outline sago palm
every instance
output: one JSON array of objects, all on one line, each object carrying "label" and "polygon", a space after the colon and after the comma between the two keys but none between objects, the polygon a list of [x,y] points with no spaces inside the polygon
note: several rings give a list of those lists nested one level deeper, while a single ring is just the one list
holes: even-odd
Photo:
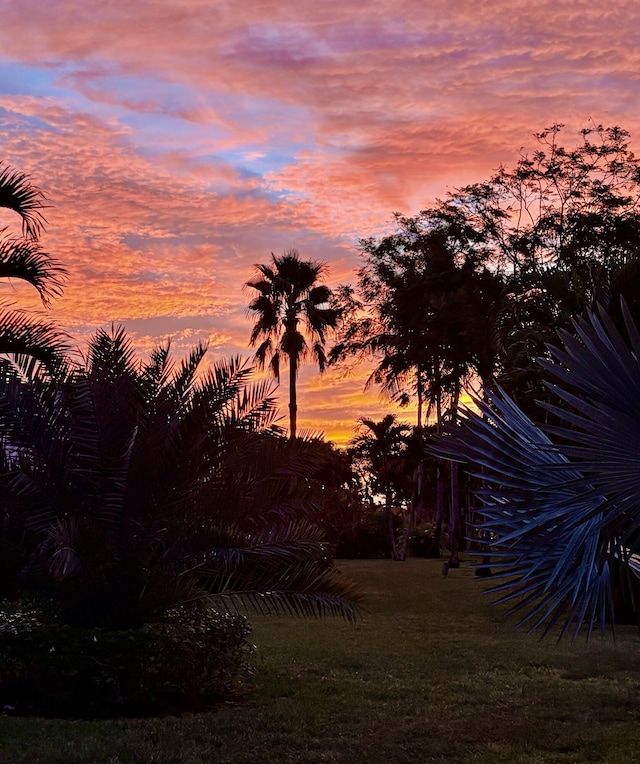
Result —
[{"label": "sago palm", "polygon": [[327,546],[311,521],[306,478],[313,463],[303,441],[286,442],[271,426],[276,412],[268,383],[250,384],[251,369],[238,358],[218,363],[201,377],[195,377],[206,349],[199,345],[181,365],[172,364],[168,346],[157,348],[147,363],[136,363],[131,344],[122,330],[98,332],[90,344],[86,364],[54,379],[37,373],[28,381],[7,367],[0,381],[0,423],[3,434],[4,541],[23,553],[14,555],[18,585],[53,602],[67,622],[123,628],[137,626],[178,604],[210,600],[227,607],[244,600],[260,610],[309,613],[339,612],[351,618],[355,612],[348,585],[332,575]]},{"label": "sago palm", "polygon": [[279,381],[281,364],[284,355],[289,365],[289,393],[290,437],[295,439],[297,428],[297,377],[300,364],[309,351],[307,337],[312,343],[311,350],[322,372],[326,366],[325,340],[327,332],[337,326],[338,313],[330,304],[332,294],[330,289],[319,281],[326,269],[325,263],[301,260],[298,252],[292,249],[281,256],[272,255],[272,262],[268,265],[256,265],[259,274],[245,284],[259,293],[248,305],[249,313],[257,317],[249,342],[253,346],[260,342],[254,356],[261,368],[268,364],[275,378]]}]

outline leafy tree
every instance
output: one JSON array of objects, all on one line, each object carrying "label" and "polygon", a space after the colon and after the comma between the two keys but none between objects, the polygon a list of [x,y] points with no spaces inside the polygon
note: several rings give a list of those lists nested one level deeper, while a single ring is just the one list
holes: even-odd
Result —
[{"label": "leafy tree", "polygon": [[272,255],[272,262],[268,265],[256,265],[259,274],[246,285],[259,293],[248,305],[249,313],[257,317],[250,339],[252,347],[261,340],[254,356],[261,368],[268,362],[274,377],[279,381],[282,357],[286,356],[289,366],[289,389],[290,437],[295,439],[297,430],[297,377],[300,364],[309,351],[305,335],[313,342],[311,350],[322,373],[326,365],[325,345],[326,333],[337,326],[338,313],[331,305],[332,296],[331,289],[318,281],[326,270],[325,263],[301,260],[298,252],[292,249],[281,256]]},{"label": "leafy tree", "polygon": [[5,363],[0,376],[0,409],[3,542],[14,549],[14,587],[50,601],[65,623],[127,629],[139,625],[180,604],[208,601],[227,608],[240,599],[261,611],[309,614],[337,611],[351,618],[355,612],[349,585],[332,575],[327,545],[312,518],[307,481],[314,468],[313,452],[304,440],[287,441],[273,429],[275,406],[268,383],[250,384],[251,369],[238,359],[221,362],[200,377],[196,376],[206,348],[199,344],[181,364],[172,364],[168,345],[155,349],[147,363],[136,363],[130,342],[121,328],[108,333],[100,330],[90,342],[86,364],[54,379],[37,372],[26,380]]},{"label": "leafy tree", "polygon": [[368,382],[378,384],[402,404],[407,404],[415,393],[418,404],[418,426],[422,426],[424,401],[435,410],[437,423],[442,424],[447,400],[454,404],[460,393],[461,382],[473,369],[489,379],[495,371],[497,353],[494,326],[504,288],[500,275],[490,270],[474,251],[465,246],[453,234],[450,226],[431,210],[411,218],[396,216],[397,232],[378,240],[362,240],[360,247],[366,263],[359,269],[357,288],[344,287],[338,292],[349,320],[345,321],[329,357],[332,364],[348,364],[350,358],[374,357],[377,365]]},{"label": "leafy tree", "polygon": [[[343,287],[341,294],[350,314],[330,355],[331,363],[344,363],[345,358],[370,356],[379,361],[369,381],[379,384],[401,403],[408,403],[414,391],[418,401],[418,426],[422,423],[423,401],[428,400],[427,414],[434,410],[438,431],[447,419],[455,420],[463,382],[474,372],[491,382],[496,369],[498,356],[496,325],[504,300],[504,283],[500,273],[489,269],[476,249],[470,245],[454,224],[435,209],[411,218],[396,216],[397,232],[378,241],[373,239],[363,241],[361,245],[366,264],[358,271],[357,299],[353,291]],[[457,469],[450,470],[450,537],[452,541],[451,565],[457,565],[459,495]],[[438,465],[436,489],[436,531],[433,552],[439,556],[439,539],[445,515],[446,490],[444,465]]]},{"label": "leafy tree", "polygon": [[[8,236],[6,227],[0,231],[0,278],[16,278],[31,284],[37,291],[44,305],[48,305],[51,299],[60,293],[65,272],[64,268],[41,248],[39,240],[46,223],[43,212],[46,206],[44,195],[25,174],[0,163],[0,207],[13,211],[21,218],[23,237]],[[23,312],[6,304],[0,304],[0,353],[12,354],[21,357],[27,356],[43,363],[50,368],[55,368],[61,361],[66,348],[59,331],[49,322],[35,320]]]},{"label": "leafy tree", "polygon": [[315,507],[313,519],[323,530],[337,557],[353,557],[368,556],[372,552],[375,557],[383,544],[386,554],[386,529],[382,527],[382,534],[374,532],[377,530],[375,512],[365,498],[363,486],[351,450],[338,448],[332,443],[315,437],[309,444],[314,453],[314,470],[309,482],[310,499]]},{"label": "leafy tree", "polygon": [[[570,329],[572,316],[585,315],[597,303],[617,309],[618,299],[610,300],[612,288],[630,301],[637,288],[635,263],[640,252],[640,162],[629,149],[629,134],[620,128],[595,125],[582,130],[577,145],[567,148],[561,143],[563,125],[557,124],[535,135],[538,145],[534,151],[522,154],[514,168],[500,168],[488,181],[458,189],[436,207],[436,216],[446,221],[449,230],[457,230],[467,246],[505,271],[506,304],[498,316],[496,342],[499,352],[498,379],[520,404],[533,412],[533,401],[546,394],[535,358],[547,355],[546,345],[554,340],[558,328]],[[627,275],[622,288],[620,273]]]},{"label": "leafy tree", "polygon": [[501,594],[500,601],[516,601],[512,609],[525,613],[520,623],[547,631],[559,623],[563,633],[577,634],[586,622],[588,629],[604,628],[608,612],[613,615],[613,584],[622,578],[637,594],[640,569],[636,555],[640,552],[637,435],[640,430],[640,334],[627,308],[623,305],[626,339],[604,312],[574,322],[574,333],[561,331],[562,346],[551,348],[552,360],[540,361],[559,404],[544,404],[557,423],[535,425],[505,392],[497,391],[476,402],[480,412],[466,410],[460,428],[453,429],[436,442],[437,453],[468,462],[471,470],[485,481],[481,491],[483,527],[491,538],[492,567],[503,580],[490,590]]}]

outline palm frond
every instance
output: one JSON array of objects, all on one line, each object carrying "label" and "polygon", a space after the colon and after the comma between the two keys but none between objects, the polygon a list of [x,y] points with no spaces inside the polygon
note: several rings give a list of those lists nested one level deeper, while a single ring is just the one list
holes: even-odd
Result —
[{"label": "palm frond", "polygon": [[45,197],[41,190],[34,186],[27,175],[0,162],[0,206],[14,211],[22,217],[24,233],[32,239],[37,239],[42,232],[46,223],[43,211],[46,207]]},{"label": "palm frond", "polygon": [[31,378],[0,361],[0,457],[6,471],[0,474],[4,509],[29,540],[28,585],[58,600],[70,622],[132,626],[186,601],[214,597],[249,602],[265,597],[273,612],[325,613],[340,612],[352,618],[356,605],[347,599],[350,585],[330,583],[328,546],[310,520],[314,510],[308,480],[317,468],[316,452],[305,441],[280,438],[273,426],[275,411],[271,382],[251,383],[252,366],[240,356],[216,363],[201,379],[193,376],[206,348],[198,345],[174,375],[168,348],[157,348],[145,365],[136,362],[125,330],[99,331],[91,341],[86,362],[57,376],[37,373]]},{"label": "palm frond", "polygon": [[14,278],[23,280],[35,287],[46,306],[52,298],[61,294],[66,270],[59,262],[46,253],[37,242],[26,239],[0,238],[0,278]]},{"label": "palm frond", "polygon": [[[640,458],[637,447],[640,419],[637,393],[640,389],[640,362],[606,316],[591,316],[589,321],[577,320],[575,337],[562,333],[563,347],[551,349],[555,360],[542,362],[551,380],[548,384],[560,403],[545,406],[558,423],[536,427],[504,392],[485,393],[485,401],[476,401],[479,412],[465,411],[460,426],[437,441],[435,451],[440,455],[470,463],[470,471],[484,482],[478,494],[482,501],[483,529],[491,536],[490,546],[505,583],[490,590],[503,592],[502,601],[517,600],[513,610],[525,610],[524,622],[533,629],[561,624],[561,634],[580,631],[583,625],[604,627],[608,612],[612,611],[612,582],[619,567],[628,568],[631,555],[640,551]],[[637,331],[626,315],[632,343],[637,347]]]},{"label": "palm frond", "polygon": [[12,355],[18,357],[29,356],[44,364],[52,373],[60,369],[65,363],[66,356],[69,346],[64,335],[53,323],[42,320],[34,319],[26,312],[6,304],[0,304],[0,353]]}]

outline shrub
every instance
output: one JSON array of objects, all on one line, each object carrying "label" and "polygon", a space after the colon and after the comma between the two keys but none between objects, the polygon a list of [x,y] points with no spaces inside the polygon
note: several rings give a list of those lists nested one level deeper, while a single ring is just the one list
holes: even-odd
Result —
[{"label": "shrub", "polygon": [[29,611],[6,611],[0,621],[0,707],[10,714],[94,718],[155,715],[200,710],[230,698],[237,690],[237,678],[247,661],[250,649],[247,639],[250,631],[244,616],[182,607],[168,612],[163,620],[141,628],[120,631],[97,628],[76,628],[65,625],[39,622],[35,614]]},{"label": "shrub", "polygon": [[409,552],[412,557],[427,557],[432,550],[435,539],[435,524],[430,522],[417,525],[410,534],[409,541]]},{"label": "shrub", "polygon": [[[387,521],[382,511],[376,510],[367,510],[358,523],[341,535],[336,544],[336,556],[340,558],[367,559],[389,558],[390,550],[390,541]],[[399,529],[396,522],[396,534]]]}]

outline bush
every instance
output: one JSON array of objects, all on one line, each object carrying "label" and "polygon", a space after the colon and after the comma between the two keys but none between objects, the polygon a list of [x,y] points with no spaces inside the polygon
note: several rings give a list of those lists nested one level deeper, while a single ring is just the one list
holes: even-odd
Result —
[{"label": "bush", "polygon": [[427,557],[432,550],[435,539],[435,523],[422,523],[414,528],[409,538],[409,554],[413,557]]},{"label": "bush", "polygon": [[[390,557],[390,542],[387,521],[382,510],[368,510],[366,514],[351,528],[343,532],[336,542],[336,557],[347,559],[376,559]],[[397,517],[394,517],[397,533],[399,529]]]},{"label": "bush", "polygon": [[39,622],[33,612],[5,611],[0,621],[0,709],[15,715],[38,715],[87,718],[108,718],[120,716],[143,716],[201,710],[233,696],[235,682],[249,655],[249,627],[244,617],[215,611],[180,608],[169,612],[164,620],[136,629],[119,631],[95,628],[81,628]]}]

